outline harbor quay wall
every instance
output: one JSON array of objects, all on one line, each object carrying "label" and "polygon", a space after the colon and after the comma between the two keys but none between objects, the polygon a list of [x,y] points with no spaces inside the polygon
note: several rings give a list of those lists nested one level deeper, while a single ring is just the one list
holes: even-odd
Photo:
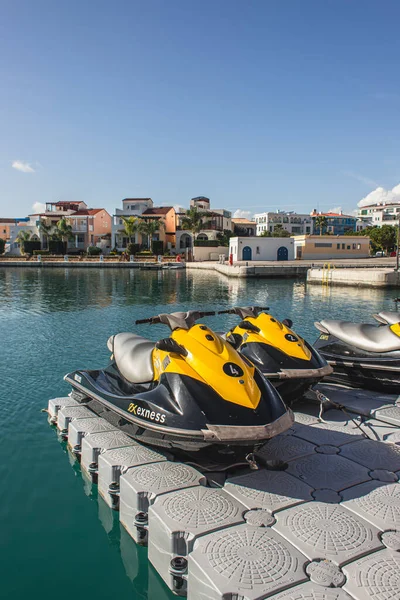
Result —
[{"label": "harbor quay wall", "polygon": [[373,287],[377,288],[382,287],[390,287],[395,288],[400,287],[400,273],[392,269],[336,269],[310,268],[307,274],[307,284],[323,284],[341,286]]},{"label": "harbor quay wall", "polygon": [[254,265],[249,266],[243,265],[235,265],[231,266],[226,264],[212,263],[206,263],[187,263],[186,268],[190,270],[214,270],[229,277],[242,278],[293,278],[297,277],[302,278],[306,278],[308,266],[298,265],[282,266],[282,262],[276,265]]}]

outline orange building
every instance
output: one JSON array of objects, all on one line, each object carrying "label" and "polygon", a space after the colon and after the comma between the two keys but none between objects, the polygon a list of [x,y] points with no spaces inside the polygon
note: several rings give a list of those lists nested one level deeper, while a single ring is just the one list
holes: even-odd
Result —
[{"label": "orange building", "polygon": [[140,216],[140,219],[149,220],[161,220],[165,225],[159,229],[158,233],[153,236],[153,240],[159,240],[164,242],[164,246],[170,244],[169,248],[175,246],[176,236],[176,213],[174,208],[170,206],[164,207],[154,207],[146,209]]},{"label": "orange building", "polygon": [[15,226],[17,222],[17,220],[12,218],[0,218],[0,238],[7,242],[10,238],[10,227]]},{"label": "orange building", "polygon": [[74,212],[67,217],[72,227],[75,240],[70,243],[71,247],[82,248],[96,245],[103,238],[109,234],[111,243],[111,216],[105,209],[99,208],[95,209],[81,209]]}]

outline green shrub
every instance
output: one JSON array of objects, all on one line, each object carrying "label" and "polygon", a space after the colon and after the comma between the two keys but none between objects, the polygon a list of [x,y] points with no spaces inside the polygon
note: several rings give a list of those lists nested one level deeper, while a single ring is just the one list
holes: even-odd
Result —
[{"label": "green shrub", "polygon": [[163,241],[157,240],[156,240],[152,242],[152,248],[153,254],[158,255],[162,255],[164,251],[164,245]]},{"label": "green shrub", "polygon": [[101,254],[102,253],[102,249],[96,246],[89,246],[87,249],[87,254],[90,256],[97,256]]},{"label": "green shrub", "polygon": [[61,255],[65,255],[67,252],[67,243],[60,240],[49,240],[48,244],[49,252],[50,254]]},{"label": "green shrub", "polygon": [[1,238],[0,239],[0,255],[4,253],[5,247],[5,240]]},{"label": "green shrub", "polygon": [[194,246],[197,247],[218,247],[220,244],[218,240],[195,240],[194,242]]},{"label": "green shrub", "polygon": [[140,249],[140,245],[135,243],[129,243],[126,248],[126,251],[129,256],[132,255],[134,255],[138,253]]},{"label": "green shrub", "polygon": [[32,254],[36,250],[40,250],[41,246],[41,245],[40,241],[29,240],[24,242],[23,247],[24,245],[24,253],[27,254]]}]

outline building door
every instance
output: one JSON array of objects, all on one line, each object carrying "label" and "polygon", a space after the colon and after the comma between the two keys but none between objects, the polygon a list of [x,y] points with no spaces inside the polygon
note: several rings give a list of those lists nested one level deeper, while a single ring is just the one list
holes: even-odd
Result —
[{"label": "building door", "polygon": [[251,247],[247,246],[245,246],[242,251],[242,260],[247,260],[245,261],[252,260],[252,251]]},{"label": "building door", "polygon": [[287,248],[282,246],[282,247],[279,248],[277,252],[277,260],[280,261],[287,261],[288,259],[288,250]]}]

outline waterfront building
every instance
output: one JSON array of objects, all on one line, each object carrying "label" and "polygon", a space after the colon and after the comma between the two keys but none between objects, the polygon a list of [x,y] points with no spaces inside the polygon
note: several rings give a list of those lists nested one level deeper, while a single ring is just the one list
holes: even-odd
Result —
[{"label": "waterfront building", "polygon": [[356,230],[357,232],[362,231],[369,227],[372,227],[373,225],[373,221],[368,218],[357,218],[356,225]]},{"label": "waterfront building", "polygon": [[191,208],[195,208],[198,210],[202,210],[206,211],[210,210],[210,199],[204,196],[198,196],[200,197],[195,197],[190,200],[190,206]]},{"label": "waterfront building", "polygon": [[25,223],[29,221],[29,217],[25,218],[0,218],[0,238],[4,240],[7,244],[10,240],[10,229],[16,226],[20,223],[21,224]]},{"label": "waterfront building", "polygon": [[255,236],[253,237],[234,237],[230,238],[229,251],[229,256],[232,256],[233,262],[242,261],[285,261],[294,259],[294,242],[293,238],[264,237]]},{"label": "waterfront building", "polygon": [[186,216],[186,211],[177,213],[176,250],[178,252],[192,248],[194,242],[207,242],[214,243],[215,246],[218,246],[217,242],[223,236],[225,231],[232,232],[232,213],[224,209],[211,209],[210,204],[210,199],[204,196],[201,196],[190,199],[190,208],[196,208],[202,215],[202,229],[196,235],[193,241],[193,234],[188,230],[182,229],[182,219]]},{"label": "waterfront building", "polygon": [[46,203],[46,212],[36,215],[30,215],[31,219],[37,216],[36,223],[39,229],[39,235],[43,244],[43,236],[40,230],[40,221],[43,220],[48,224],[55,226],[61,218],[66,218],[71,226],[73,237],[68,243],[67,248],[83,250],[90,246],[100,245],[105,250],[109,250],[111,245],[111,215],[103,208],[89,208],[85,202],[81,201],[57,201],[59,202]]},{"label": "waterfront building", "polygon": [[233,233],[239,236],[256,236],[257,232],[257,223],[248,219],[242,218],[232,218],[232,225]]},{"label": "waterfront building", "polygon": [[[122,209],[115,209],[115,213],[112,218],[112,223],[111,240],[112,248],[116,248],[120,251],[124,250],[129,242],[130,241],[126,235],[124,228],[124,223],[122,217],[130,217],[132,216],[139,217],[148,209],[153,207],[153,200],[150,198],[126,198],[122,200]],[[139,243],[140,234],[136,233],[134,243]]]},{"label": "waterfront building", "polygon": [[335,235],[343,235],[347,232],[356,232],[356,227],[357,217],[343,214],[341,210],[339,213],[332,212],[322,213],[315,209],[311,212],[311,216],[314,221],[314,233],[320,233],[319,228],[315,223],[317,217],[325,217],[326,221],[326,226],[322,227],[322,234],[327,233]]},{"label": "waterfront building", "polygon": [[338,236],[328,235],[304,235],[293,237],[295,254],[296,259],[315,260],[319,259],[323,260],[347,258],[367,258],[370,254],[370,238],[367,236],[336,235]]},{"label": "waterfront building", "polygon": [[313,222],[312,217],[308,214],[301,214],[290,211],[282,211],[278,210],[274,212],[268,212],[258,213],[254,216],[257,228],[256,229],[256,235],[259,236],[266,232],[272,233],[277,228],[282,228],[289,232],[291,235],[304,234],[311,234],[313,231]]},{"label": "waterfront building", "polygon": [[382,227],[382,225],[388,225],[397,226],[400,213],[400,202],[383,202],[379,203],[375,203],[370,205],[360,207],[358,213],[358,219],[362,221],[370,224],[370,226],[375,226]]},{"label": "waterfront building", "polygon": [[9,251],[13,253],[19,253],[19,245],[16,240],[22,227],[31,234],[32,241],[40,241],[42,248],[46,248],[46,237],[41,230],[39,223],[43,222],[47,225],[51,225],[55,228],[62,218],[66,218],[72,229],[73,238],[67,241],[68,250],[77,249],[83,250],[90,246],[99,245],[106,252],[110,247],[111,225],[111,217],[105,209],[101,208],[90,209],[84,201],[60,201],[47,203],[44,212],[32,214],[25,219],[19,219],[17,223],[10,227],[10,244]]},{"label": "waterfront building", "polygon": [[[175,209],[171,206],[163,206],[161,207],[154,207],[146,209],[142,214],[140,218],[147,221],[154,220],[161,221],[163,224],[157,232],[152,236],[152,241],[159,241],[163,243],[163,251],[167,249],[170,250],[175,247],[176,239],[176,221],[177,221]],[[144,238],[141,243],[145,242]]]}]

